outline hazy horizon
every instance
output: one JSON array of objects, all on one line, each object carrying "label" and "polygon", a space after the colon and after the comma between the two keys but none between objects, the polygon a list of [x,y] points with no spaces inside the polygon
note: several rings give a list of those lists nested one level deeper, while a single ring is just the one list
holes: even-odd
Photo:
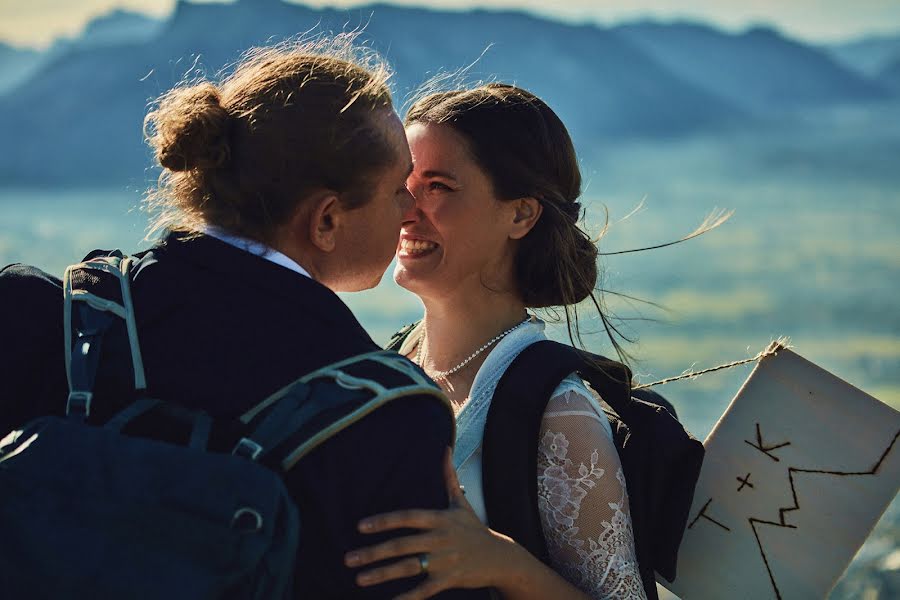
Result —
[{"label": "hazy horizon", "polygon": [[[793,0],[790,4],[767,0],[750,5],[733,0],[686,0],[677,4],[658,0],[606,0],[600,5],[592,0],[568,0],[564,6],[551,6],[540,0],[481,0],[477,2],[462,0],[394,0],[380,4],[427,7],[448,10],[520,10],[562,21],[588,22],[603,26],[643,19],[666,21],[701,21],[728,31],[740,31],[759,25],[772,27],[791,37],[813,44],[839,43],[876,35],[900,35],[900,3],[890,0],[870,0],[849,4],[840,0]],[[43,49],[59,39],[78,35],[89,21],[119,8],[159,17],[170,14],[177,0],[34,0],[28,4],[0,3],[0,41],[17,47]],[[320,7],[349,8],[370,5],[374,2],[355,0],[316,0],[304,2],[288,0],[292,3]],[[241,0],[245,2],[270,2],[274,0]],[[202,2],[227,2],[227,0],[198,0]]]}]

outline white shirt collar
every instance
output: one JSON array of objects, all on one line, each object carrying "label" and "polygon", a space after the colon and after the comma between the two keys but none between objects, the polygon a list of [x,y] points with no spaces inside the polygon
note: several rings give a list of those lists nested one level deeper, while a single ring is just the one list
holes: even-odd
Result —
[{"label": "white shirt collar", "polygon": [[266,245],[254,240],[231,234],[223,229],[212,225],[205,225],[202,229],[203,233],[235,247],[261,257],[274,263],[303,275],[312,279],[312,277],[309,272],[295,261],[284,254]]}]

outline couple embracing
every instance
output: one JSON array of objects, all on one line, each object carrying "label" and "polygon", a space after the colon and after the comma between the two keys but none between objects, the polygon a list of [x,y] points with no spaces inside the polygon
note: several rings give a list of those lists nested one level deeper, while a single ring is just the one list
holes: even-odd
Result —
[{"label": "couple embracing", "polygon": [[[266,48],[252,53],[224,81],[177,87],[163,96],[146,119],[149,142],[164,173],[148,200],[158,229],[168,232],[160,242],[136,256],[130,281],[148,391],[154,397],[208,413],[215,422],[235,417],[302,375],[340,360],[379,349],[336,294],[373,288],[396,255],[395,280],[423,301],[423,320],[396,337],[394,347],[441,387],[453,411],[429,398],[412,396],[387,404],[349,426],[300,460],[284,477],[303,522],[293,579],[296,598],[487,598],[643,598],[652,594],[638,570],[624,476],[607,416],[581,380],[572,374],[552,391],[541,416],[533,478],[540,523],[549,556],[541,561],[509,536],[488,527],[495,519],[484,503],[483,481],[494,476],[481,462],[485,416],[502,373],[523,349],[544,338],[544,325],[529,309],[564,306],[567,319],[573,306],[594,295],[598,250],[579,225],[581,181],[577,158],[566,127],[543,101],[521,88],[498,83],[422,96],[400,122],[387,87],[388,69],[375,55],[339,39]],[[4,317],[0,371],[6,392],[0,401],[0,428],[5,433],[41,415],[60,413],[65,392],[62,281],[33,267],[13,264],[0,272],[0,312]],[[114,399],[126,383],[109,367],[118,357],[101,354],[90,421],[101,423],[115,412]],[[155,430],[150,414],[139,434],[166,439],[171,432]],[[210,448],[227,447],[228,432],[213,429]]]}]

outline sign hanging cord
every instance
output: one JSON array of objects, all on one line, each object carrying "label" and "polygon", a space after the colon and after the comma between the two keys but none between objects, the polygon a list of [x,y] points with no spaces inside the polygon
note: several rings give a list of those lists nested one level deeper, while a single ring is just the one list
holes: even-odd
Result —
[{"label": "sign hanging cord", "polygon": [[769,356],[777,354],[778,351],[789,348],[789,338],[785,337],[781,337],[770,343],[768,347],[763,350],[753,357],[724,364],[698,371],[689,370],[681,375],[672,377],[649,383],[637,385],[632,388],[636,390],[653,387],[684,379],[693,379],[705,374],[734,367],[753,362],[759,361]]}]

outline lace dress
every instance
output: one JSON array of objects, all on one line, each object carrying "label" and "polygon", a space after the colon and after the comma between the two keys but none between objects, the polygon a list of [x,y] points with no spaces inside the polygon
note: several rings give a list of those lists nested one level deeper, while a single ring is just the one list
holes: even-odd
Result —
[{"label": "lace dress", "polygon": [[544,533],[555,571],[593,598],[646,599],[637,565],[624,476],[609,430],[608,422],[587,391],[570,386],[560,394],[560,387],[548,404],[542,422],[538,458],[538,499]]}]

